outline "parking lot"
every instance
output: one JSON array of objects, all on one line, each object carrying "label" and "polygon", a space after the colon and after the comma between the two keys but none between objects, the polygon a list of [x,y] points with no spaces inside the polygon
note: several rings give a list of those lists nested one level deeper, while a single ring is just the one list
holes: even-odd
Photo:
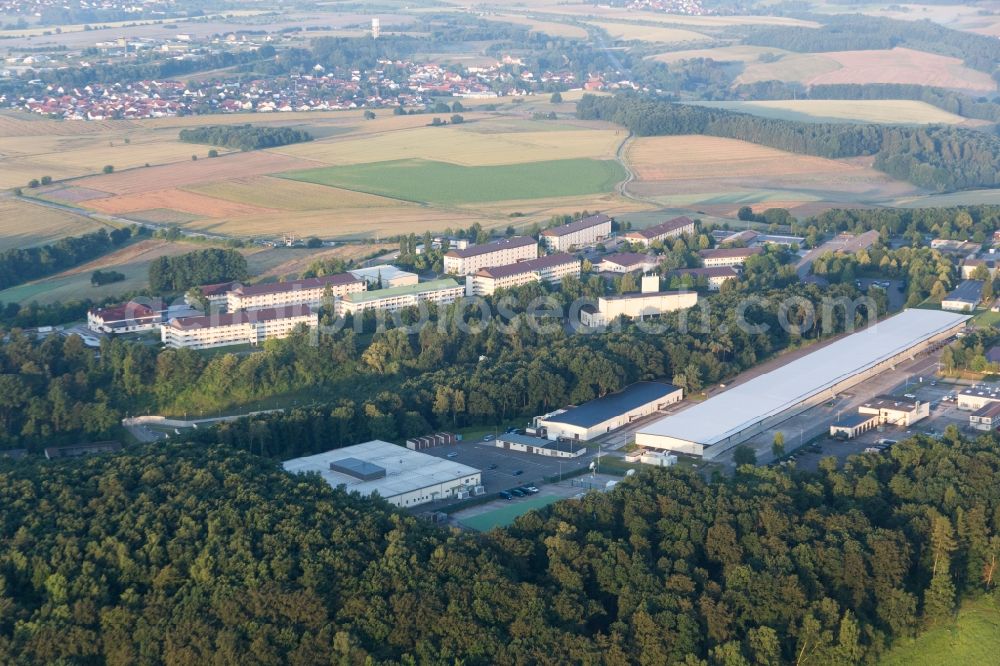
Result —
[{"label": "parking lot", "polygon": [[455,444],[425,449],[420,452],[439,457],[445,458],[452,454],[451,460],[479,469],[482,473],[482,483],[488,493],[494,494],[502,490],[523,485],[544,483],[545,478],[565,474],[588,466],[597,453],[596,448],[577,458],[556,458],[507,450],[496,447],[493,439],[489,441],[465,441]]}]

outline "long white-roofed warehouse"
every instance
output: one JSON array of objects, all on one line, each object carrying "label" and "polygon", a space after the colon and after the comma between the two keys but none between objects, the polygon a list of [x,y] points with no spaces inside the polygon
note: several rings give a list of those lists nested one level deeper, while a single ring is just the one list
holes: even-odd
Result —
[{"label": "long white-roofed warehouse", "polygon": [[441,499],[482,493],[480,470],[446,459],[425,454],[381,440],[374,440],[369,442],[341,448],[313,455],[284,461],[283,466],[286,471],[298,473],[317,473],[334,488],[341,487],[349,492],[355,491],[364,496],[377,494],[392,504],[401,507],[410,507]]},{"label": "long white-roofed warehouse", "polygon": [[711,459],[771,427],[845,390],[945,341],[963,328],[970,316],[932,310],[911,309],[839,339],[772,371],[749,380],[694,406],[652,423],[636,431],[636,444],[643,447],[675,451]]},{"label": "long white-roofed warehouse", "polygon": [[684,390],[673,385],[657,382],[637,382],[617,392],[608,394],[577,406],[559,410],[534,419],[536,428],[542,429],[549,440],[564,439],[586,441],[626,425],[637,418],[651,414],[665,406],[681,401]]}]

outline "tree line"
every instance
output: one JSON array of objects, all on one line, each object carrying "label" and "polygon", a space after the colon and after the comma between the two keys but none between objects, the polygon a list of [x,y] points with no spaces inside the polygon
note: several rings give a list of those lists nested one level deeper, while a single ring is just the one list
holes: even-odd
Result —
[{"label": "tree line", "polygon": [[79,236],[69,237],[39,247],[12,249],[0,252],[0,289],[4,289],[60,272],[94,259],[115,249],[140,232],[138,228],[127,228],[108,230],[103,229]]},{"label": "tree line", "polygon": [[906,126],[839,123],[812,123],[759,117],[747,114],[636,97],[600,97],[585,95],[578,104],[577,113],[580,118],[607,120],[621,124],[639,136],[694,134],[718,136],[747,141],[791,152],[829,158],[875,156],[874,167],[892,176],[927,189],[943,192],[978,187],[994,187],[1000,184],[1000,138],[993,134],[948,126]]},{"label": "tree line", "polygon": [[244,151],[275,147],[302,142],[311,141],[313,137],[306,131],[288,127],[256,126],[245,124],[243,125],[213,125],[179,130],[179,139],[184,142],[205,144],[224,147]]},{"label": "tree line", "polygon": [[155,294],[183,292],[192,287],[228,281],[240,281],[248,279],[249,273],[245,257],[238,250],[210,248],[190,252],[174,257],[165,256],[157,258],[151,262],[148,271],[149,288]]},{"label": "tree line", "polygon": [[693,666],[874,663],[893,643],[949,621],[960,600],[995,593],[1000,543],[1000,459],[994,434],[964,439],[950,426],[941,440],[919,437],[899,443],[886,455],[853,456],[840,468],[832,457],[821,461],[818,472],[742,467],[734,479],[706,480],[688,469],[644,470],[609,493],[592,493],[529,513],[507,528],[476,535],[441,529],[384,503],[331,488],[320,477],[287,475],[277,464],[217,443],[137,446],[115,455],[68,461],[0,461],[1,537],[6,545],[0,552],[0,662],[132,664],[151,658],[166,663],[245,664],[246,655],[271,663],[393,663],[682,664]]}]

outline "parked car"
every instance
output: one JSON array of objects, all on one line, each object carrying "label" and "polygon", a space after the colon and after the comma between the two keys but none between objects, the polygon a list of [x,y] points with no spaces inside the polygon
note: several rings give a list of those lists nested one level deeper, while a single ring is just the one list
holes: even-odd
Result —
[{"label": "parked car", "polygon": [[538,487],[532,486],[527,486],[527,490],[532,493],[538,493],[539,491]]},{"label": "parked car", "polygon": [[523,497],[527,494],[525,493],[519,489],[516,488],[509,491],[511,494],[517,497]]},{"label": "parked car", "polygon": [[523,474],[523,470],[516,470],[511,473],[515,476],[518,476]]},{"label": "parked car", "polygon": [[506,500],[513,500],[513,495],[510,493],[506,491],[501,491],[498,493],[499,497],[500,497]]},{"label": "parked car", "polygon": [[497,469],[498,465],[494,463],[495,464],[490,464],[488,467],[489,470],[493,470]]},{"label": "parked car", "polygon": [[449,458],[453,458],[457,457],[458,453],[453,451],[454,452],[449,452],[446,457]]},{"label": "parked car", "polygon": [[488,434],[483,437],[483,441],[490,441],[494,439],[494,435]]}]

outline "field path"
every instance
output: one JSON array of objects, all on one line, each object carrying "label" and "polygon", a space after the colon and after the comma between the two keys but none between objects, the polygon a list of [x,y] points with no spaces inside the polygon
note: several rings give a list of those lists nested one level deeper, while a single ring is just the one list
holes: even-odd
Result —
[{"label": "field path", "polygon": [[629,150],[634,142],[635,137],[631,130],[618,147],[615,157],[627,174],[626,178],[618,184],[617,189],[618,194],[627,199],[641,203],[653,205],[659,207],[663,205],[659,203],[636,195],[635,195],[628,190],[628,186],[636,179],[635,173],[630,166],[628,156]]}]

